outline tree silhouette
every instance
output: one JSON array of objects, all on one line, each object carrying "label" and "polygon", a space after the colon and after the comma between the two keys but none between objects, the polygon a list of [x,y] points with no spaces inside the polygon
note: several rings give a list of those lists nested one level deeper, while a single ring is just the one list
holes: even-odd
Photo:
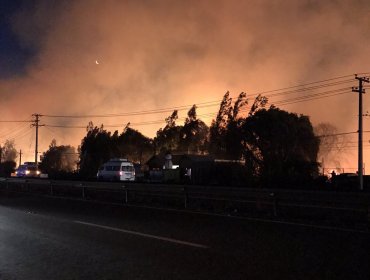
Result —
[{"label": "tree silhouette", "polygon": [[83,139],[79,148],[80,154],[79,166],[81,175],[85,177],[95,177],[98,167],[103,163],[114,157],[123,157],[135,162],[145,162],[154,153],[163,153],[170,152],[174,153],[207,154],[220,158],[236,160],[245,159],[245,166],[239,169],[247,173],[240,177],[249,179],[253,176],[266,186],[282,186],[286,183],[297,184],[310,180],[318,171],[317,156],[320,142],[313,132],[312,126],[308,117],[287,112],[272,106],[267,110],[265,107],[268,101],[266,97],[259,95],[255,98],[249,110],[246,109],[248,104],[247,93],[241,92],[234,102],[227,91],[220,104],[220,108],[210,127],[198,118],[196,104],[190,108],[183,126],[177,125],[178,111],[174,110],[171,115],[165,118],[166,125],[158,130],[155,139],[150,139],[131,127],[129,122],[120,135],[117,130],[112,134],[105,130],[103,126],[95,127],[91,121],[87,127],[87,134]]},{"label": "tree silhouette", "polygon": [[133,162],[137,163],[141,163],[145,162],[153,155],[154,149],[153,144],[151,139],[145,136],[138,131],[133,129],[128,126],[127,125],[122,134],[118,137],[117,142],[117,148],[119,156],[126,158]]},{"label": "tree silhouette", "polygon": [[[249,116],[250,116],[254,115],[257,111],[263,108],[267,105],[268,101],[268,98],[259,94],[255,99],[253,104],[249,112]],[[271,107],[274,108],[274,106]]]},{"label": "tree silhouette", "polygon": [[291,183],[298,183],[309,180],[312,176],[318,172],[317,156],[320,142],[318,138],[314,135],[313,128],[307,116],[299,115],[287,112],[276,108],[270,108],[269,110],[263,109],[256,112],[252,115],[245,119],[243,126],[245,151],[245,157],[246,161],[253,170],[254,174],[260,177],[266,186],[280,186],[288,181]]},{"label": "tree silhouette", "polygon": [[226,145],[225,136],[227,131],[227,127],[229,118],[233,111],[232,104],[232,99],[230,95],[229,91],[227,91],[224,96],[220,104],[220,107],[215,120],[212,121],[210,128],[210,139],[209,152],[217,157],[225,157],[226,153]]},{"label": "tree silhouette", "polygon": [[207,151],[208,139],[209,128],[204,122],[197,118],[196,111],[196,105],[193,105],[191,109],[188,112],[188,116],[185,121],[184,125],[180,131],[180,137],[179,150],[184,153],[191,154],[203,154]]},{"label": "tree silhouette", "polygon": [[93,126],[92,122],[90,122],[87,128],[87,134],[82,140],[81,146],[79,148],[80,157],[79,164],[80,173],[83,177],[88,178],[95,177],[98,169],[100,165],[109,160],[115,153],[115,148],[112,144],[111,137],[111,133],[106,131],[103,126],[99,127]]},{"label": "tree silhouette", "polygon": [[10,177],[11,173],[15,171],[17,155],[18,155],[17,151],[15,148],[14,140],[6,140],[3,146],[4,147],[0,147],[0,176]]},{"label": "tree silhouette", "polygon": [[[210,129],[210,137],[209,152],[217,157],[219,157],[227,159],[238,160],[242,158],[244,149],[243,142],[243,134],[242,125],[246,119],[243,116],[244,109],[248,104],[247,94],[245,92],[241,92],[233,105],[229,92],[226,92],[220,105],[220,108],[215,120],[213,120]],[[265,106],[267,102],[267,98],[260,95],[256,97],[248,115],[251,116],[257,111]]]},{"label": "tree silhouette", "polygon": [[1,150],[1,162],[6,161],[16,161],[18,154],[18,153],[15,147],[15,144],[14,140],[6,140],[3,146],[3,147],[0,148]]},{"label": "tree silhouette", "polygon": [[224,137],[226,153],[225,157],[230,159],[237,160],[241,159],[243,154],[242,136],[242,132],[241,125],[243,122],[243,118],[241,114],[242,109],[248,104],[246,93],[242,92],[239,95],[232,108],[228,117],[228,121],[226,126],[226,130],[224,134]]},{"label": "tree silhouette", "polygon": [[77,166],[78,156],[74,147],[68,145],[66,146],[62,145],[58,146],[55,139],[53,139],[47,151],[43,153],[42,160],[40,164],[40,169],[45,173],[49,175],[49,177],[53,177],[61,173],[68,173],[76,171]]},{"label": "tree silhouette", "polygon": [[179,147],[180,137],[180,131],[182,130],[182,126],[178,126],[176,125],[176,121],[178,118],[178,111],[174,110],[172,114],[168,117],[165,119],[166,123],[166,125],[162,130],[162,128],[157,131],[157,134],[154,140],[155,149],[157,153],[164,153],[169,151],[174,152],[178,151]]}]

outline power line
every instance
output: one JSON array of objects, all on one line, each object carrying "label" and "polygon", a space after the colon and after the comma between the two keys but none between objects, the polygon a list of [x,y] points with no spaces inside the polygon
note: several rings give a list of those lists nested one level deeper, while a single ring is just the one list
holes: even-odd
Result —
[{"label": "power line", "polygon": [[[262,94],[271,93],[275,93],[267,96],[272,97],[281,96],[296,93],[308,92],[324,88],[332,87],[353,81],[348,79],[344,80],[339,80],[353,76],[351,75],[347,75],[324,80],[278,89],[263,92]],[[184,105],[175,107],[152,110],[130,112],[118,114],[85,115],[55,115],[39,114],[40,117],[61,118],[102,118],[132,116],[164,113],[176,110],[188,110],[191,105]],[[305,102],[345,94],[350,88],[346,87],[332,90],[309,94],[305,95],[276,101],[271,103],[277,106],[284,106],[301,102]],[[143,122],[131,122],[131,126],[151,125],[164,123],[164,120],[151,120]],[[197,108],[203,108],[219,106],[220,100],[198,103]],[[86,129],[87,125],[79,125],[73,126],[48,124],[47,127],[62,128],[69,128]],[[111,125],[108,124],[103,127],[123,127],[125,124]],[[203,116],[212,117],[212,114],[216,115],[217,111]],[[248,107],[241,111],[246,112]],[[201,115],[197,116],[201,118]]]},{"label": "power line", "polygon": [[[152,110],[134,111],[125,113],[111,114],[82,115],[58,115],[44,114],[39,116],[53,118],[104,118],[126,116],[144,115],[151,114],[165,113],[170,112],[174,110],[182,111],[183,110],[188,110],[192,105],[183,105],[181,106],[177,106],[158,109]],[[349,82],[350,80],[339,81],[337,82],[314,86],[307,88],[302,88],[307,86],[340,79],[353,76],[354,75],[345,75],[347,76],[342,76],[324,80],[289,87],[256,93],[251,95],[256,95],[277,92],[277,93],[270,95],[266,95],[267,98],[271,97],[290,94],[297,93],[304,91],[308,91],[326,87],[330,87],[336,85]],[[199,103],[197,105],[198,108],[205,108],[209,107],[218,106],[221,100],[217,100]],[[297,90],[290,90],[295,88]],[[236,98],[235,96],[230,98]],[[284,92],[284,90],[289,90]],[[283,92],[278,92],[282,90]]]},{"label": "power line", "polygon": [[344,89],[339,89],[325,92],[319,93],[303,96],[298,97],[285,100],[280,100],[276,102],[275,101],[275,105],[281,106],[294,104],[309,101],[321,99],[329,97],[331,97],[348,93],[350,88],[346,88]]},{"label": "power line", "polygon": [[23,128],[12,134],[7,135],[6,139],[9,140],[14,141],[19,138],[23,138],[27,136],[31,131],[32,130],[28,127],[24,127],[26,128]]},{"label": "power line", "polygon": [[342,135],[356,134],[358,132],[356,131],[354,132],[348,132],[338,133],[332,134],[320,135],[316,136],[320,138],[326,137],[330,137]]},{"label": "power line", "polygon": [[51,128],[44,124],[44,127],[53,134],[59,134],[57,135],[63,139],[65,139],[65,135],[60,134],[60,132],[55,131],[51,129]]},{"label": "power line", "polygon": [[[262,92],[262,94],[271,93],[268,97],[274,97],[292,94],[294,93],[311,92],[316,90],[336,86],[353,81],[348,79],[340,80],[354,75],[346,75],[329,79],[288,87]],[[152,110],[130,112],[119,114],[84,115],[56,115],[38,114],[39,117],[60,118],[106,118],[110,117],[146,115],[170,112],[176,109],[179,110],[188,110],[191,105],[184,105],[175,107]],[[322,99],[347,93],[351,88],[346,87],[342,88],[312,93],[301,96],[278,100],[275,102],[271,102],[273,105],[282,106],[303,102],[305,102]],[[132,126],[151,125],[164,123],[164,120],[147,120],[149,121],[137,122],[131,122],[130,125]],[[219,104],[220,100],[198,103],[197,108],[206,108],[221,105]],[[69,128],[86,129],[87,125],[73,125],[75,126],[62,125],[46,124],[47,127],[62,128]],[[198,115],[198,118],[209,118],[216,115],[218,112],[207,113],[209,114]],[[104,127],[122,127],[126,124],[120,124],[104,125]],[[246,112],[251,106],[247,106],[239,112]],[[187,118],[180,118],[177,120],[184,120]]]},{"label": "power line", "polygon": [[273,97],[282,95],[286,95],[289,94],[302,92],[316,90],[314,89],[319,89],[336,85],[338,85],[346,83],[353,82],[353,80],[344,80],[346,81],[342,81],[334,83],[321,85],[316,86],[312,87],[305,88],[305,87],[298,89],[297,89],[293,91],[287,91],[273,94],[269,95],[266,95],[266,97]]},{"label": "power line", "polygon": [[27,125],[21,125],[14,127],[11,129],[6,130],[8,131],[3,131],[1,135],[0,134],[0,138],[6,138],[13,134],[17,133],[22,130],[28,129],[31,128]]},{"label": "power line", "polygon": [[308,83],[304,84],[297,85],[289,87],[282,88],[268,91],[261,92],[261,94],[268,93],[270,93],[278,91],[290,89],[307,86],[309,85],[321,83],[331,81],[340,79],[345,78],[352,77],[357,74],[351,74],[349,75],[341,76],[327,79],[313,82]]},{"label": "power line", "polygon": [[[164,108],[155,110],[139,111],[130,112],[126,113],[112,114],[90,115],[51,115],[45,114],[40,116],[44,117],[55,118],[105,118],[112,117],[129,116],[144,115],[151,114],[155,114],[171,112],[175,110],[180,111],[187,110],[195,104],[191,105],[186,105],[168,108]],[[211,104],[216,102],[220,102],[220,100],[216,101],[212,101],[210,102],[198,103],[199,104],[206,104],[208,105],[197,106],[197,108],[205,108],[210,107],[219,106],[219,103],[215,104]]]},{"label": "power line", "polygon": [[[336,89],[338,90],[327,91],[309,95],[299,97],[283,100],[278,101],[272,105],[284,106],[292,104],[326,98],[343,94],[348,93],[349,88]],[[133,126],[150,125],[164,123],[164,120],[152,120],[154,121],[139,122],[130,124]],[[85,125],[69,126],[63,125],[59,125],[45,124],[49,127],[62,128],[77,128],[82,129],[88,127]],[[198,117],[212,117],[211,114],[217,115],[217,112],[202,115],[198,115]],[[104,125],[104,127],[120,127],[125,126],[122,124],[115,125]],[[245,112],[249,109],[244,109],[240,112]],[[177,120],[184,120],[187,118],[180,118]],[[251,108],[248,105],[247,108]]]},{"label": "power line", "polygon": [[[157,120],[141,122],[130,122],[130,126],[135,126],[148,125],[165,123],[164,119],[160,120]],[[59,125],[45,124],[46,127],[63,128],[71,128],[86,129],[88,125],[79,125],[73,126],[63,125]],[[106,128],[110,128],[123,127],[127,124],[121,123],[123,124],[108,124],[102,125]],[[197,115],[198,118],[206,118],[214,116],[218,112],[213,112],[215,113],[212,113]],[[179,118],[175,121],[185,121],[187,117],[182,117],[184,118]]]},{"label": "power line", "polygon": [[29,128],[26,129],[28,130],[24,130],[20,131],[16,134],[9,138],[7,139],[10,140],[15,140],[19,138],[23,138],[30,134],[33,131]]}]

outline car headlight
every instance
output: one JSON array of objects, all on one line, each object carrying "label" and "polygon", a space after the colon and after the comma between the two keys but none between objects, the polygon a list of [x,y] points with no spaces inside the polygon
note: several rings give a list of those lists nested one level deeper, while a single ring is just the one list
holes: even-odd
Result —
[{"label": "car headlight", "polygon": [[27,174],[30,174],[30,171],[28,170],[26,170],[25,173],[25,174],[29,175]]},{"label": "car headlight", "polygon": [[37,175],[40,175],[41,172],[38,170],[36,172]]}]

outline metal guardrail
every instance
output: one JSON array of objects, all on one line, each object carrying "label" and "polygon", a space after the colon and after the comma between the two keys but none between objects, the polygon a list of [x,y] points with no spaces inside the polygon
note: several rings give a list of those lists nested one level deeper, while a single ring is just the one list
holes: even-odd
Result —
[{"label": "metal guardrail", "polygon": [[112,183],[90,182],[60,181],[29,179],[11,179],[0,179],[0,189],[9,192],[26,193],[63,198],[112,202],[126,204],[159,204],[164,207],[172,207],[196,210],[203,210],[217,212],[231,212],[239,214],[246,213],[250,214],[263,213],[275,217],[307,216],[341,218],[370,222],[370,193],[357,193],[321,191],[277,190],[203,186],[181,185],[142,184],[132,183]]}]

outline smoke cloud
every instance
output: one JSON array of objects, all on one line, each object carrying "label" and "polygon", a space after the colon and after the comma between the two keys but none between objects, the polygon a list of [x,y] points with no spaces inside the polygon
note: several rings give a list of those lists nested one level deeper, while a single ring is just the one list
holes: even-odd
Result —
[{"label": "smoke cloud", "polygon": [[[227,89],[235,96],[244,90],[253,98],[255,93],[354,73],[369,72],[370,52],[368,46],[370,42],[370,8],[366,0],[320,1],[311,0],[299,1],[292,0],[278,1],[197,0],[183,1],[157,0],[107,0],[41,1],[30,1],[12,17],[12,28],[24,46],[35,50],[36,55],[30,60],[23,75],[1,80],[0,108],[4,120],[30,119],[33,113],[52,115],[98,115],[150,110],[185,105],[221,99]],[[281,107],[286,110],[309,115],[313,123],[328,122],[336,126],[339,131],[357,131],[357,97],[355,93]],[[122,124],[121,131],[127,122],[137,123],[163,119],[171,113],[110,118],[69,119],[41,117],[41,124],[74,126],[85,125],[91,120],[97,125],[111,125]],[[85,134],[85,129],[45,128],[40,128],[40,151],[46,150],[53,137],[60,144],[78,145]],[[31,133],[15,139],[17,147],[27,150],[31,160],[33,156],[30,147]],[[152,137],[162,124],[132,127]],[[216,106],[198,109],[199,115],[218,111]],[[365,95],[364,110],[370,109],[370,104]],[[9,131],[12,125],[2,124],[3,131]],[[356,153],[355,149],[348,161],[351,165]],[[364,129],[370,126],[365,119]],[[202,118],[209,123],[211,118]],[[185,116],[185,110],[179,114]]]}]

